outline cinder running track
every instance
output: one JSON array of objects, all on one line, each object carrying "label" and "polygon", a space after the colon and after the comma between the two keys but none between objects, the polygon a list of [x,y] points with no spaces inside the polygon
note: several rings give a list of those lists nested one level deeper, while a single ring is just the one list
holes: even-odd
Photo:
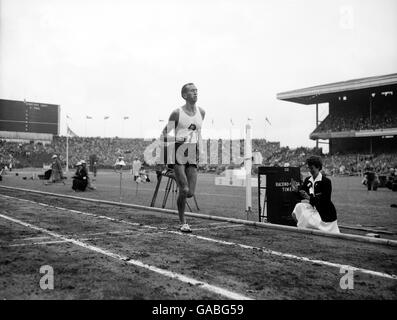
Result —
[{"label": "cinder running track", "polygon": [[[111,205],[95,204],[82,201],[2,189],[0,195],[0,299],[222,299],[396,299],[397,285],[396,248],[390,246],[329,238],[318,236],[194,218],[188,219],[194,233],[184,235],[177,230],[178,220],[176,215],[127,208]],[[44,264],[54,268],[54,290],[41,290],[39,283],[42,276],[39,271]],[[353,270],[354,289],[343,289],[339,285],[347,269]]]}]

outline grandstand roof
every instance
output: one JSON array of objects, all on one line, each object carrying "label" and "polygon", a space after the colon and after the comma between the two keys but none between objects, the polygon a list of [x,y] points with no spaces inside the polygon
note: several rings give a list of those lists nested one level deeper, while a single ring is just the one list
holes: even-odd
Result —
[{"label": "grandstand roof", "polygon": [[382,91],[397,90],[397,73],[393,74],[363,78],[315,86],[306,88],[283,92],[277,94],[277,99],[287,101],[308,105],[312,104],[328,102],[342,93],[351,92],[357,92],[361,91],[363,92],[372,90],[375,88]]}]

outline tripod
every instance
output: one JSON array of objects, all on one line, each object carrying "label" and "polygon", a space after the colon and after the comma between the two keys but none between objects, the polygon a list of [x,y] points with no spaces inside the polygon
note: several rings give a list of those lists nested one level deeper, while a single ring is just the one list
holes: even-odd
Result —
[{"label": "tripod", "polygon": [[[178,187],[175,179],[175,175],[173,170],[172,169],[168,169],[161,172],[161,173],[157,175],[157,183],[153,197],[151,203],[150,207],[154,207],[157,197],[159,188],[163,177],[167,177],[167,182],[166,184],[164,197],[162,203],[162,208],[165,208],[169,195],[170,192],[172,192],[172,198],[177,191],[178,191]],[[198,211],[200,211],[197,201],[195,196],[193,196],[193,200]],[[188,202],[186,200],[186,204],[190,211],[191,212],[193,211],[192,210]]]}]

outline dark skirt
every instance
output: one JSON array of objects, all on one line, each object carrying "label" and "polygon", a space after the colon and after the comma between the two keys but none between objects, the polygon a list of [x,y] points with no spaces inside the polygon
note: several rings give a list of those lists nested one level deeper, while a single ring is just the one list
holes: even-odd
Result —
[{"label": "dark skirt", "polygon": [[77,179],[73,179],[73,182],[72,189],[76,191],[85,191],[88,183],[87,180]]}]

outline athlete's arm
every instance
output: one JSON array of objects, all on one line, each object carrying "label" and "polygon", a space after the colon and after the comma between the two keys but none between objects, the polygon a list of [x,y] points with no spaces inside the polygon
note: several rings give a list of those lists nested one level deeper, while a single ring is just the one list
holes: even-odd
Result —
[{"label": "athlete's arm", "polygon": [[199,106],[199,110],[201,114],[203,121],[205,117],[205,111],[200,107]]},{"label": "athlete's arm", "polygon": [[167,124],[164,128],[161,134],[160,140],[164,142],[167,142],[168,137],[169,139],[169,135],[173,130],[174,132],[176,127],[177,127],[179,119],[179,109],[177,109],[173,111],[170,116]]},{"label": "athlete's arm", "polygon": [[[198,133],[198,143],[199,157],[200,161],[204,156],[204,159],[206,155],[204,153],[203,142],[201,133],[201,129]],[[205,116],[205,111],[201,108],[199,106],[199,110],[202,117],[202,120],[204,120]]]}]

